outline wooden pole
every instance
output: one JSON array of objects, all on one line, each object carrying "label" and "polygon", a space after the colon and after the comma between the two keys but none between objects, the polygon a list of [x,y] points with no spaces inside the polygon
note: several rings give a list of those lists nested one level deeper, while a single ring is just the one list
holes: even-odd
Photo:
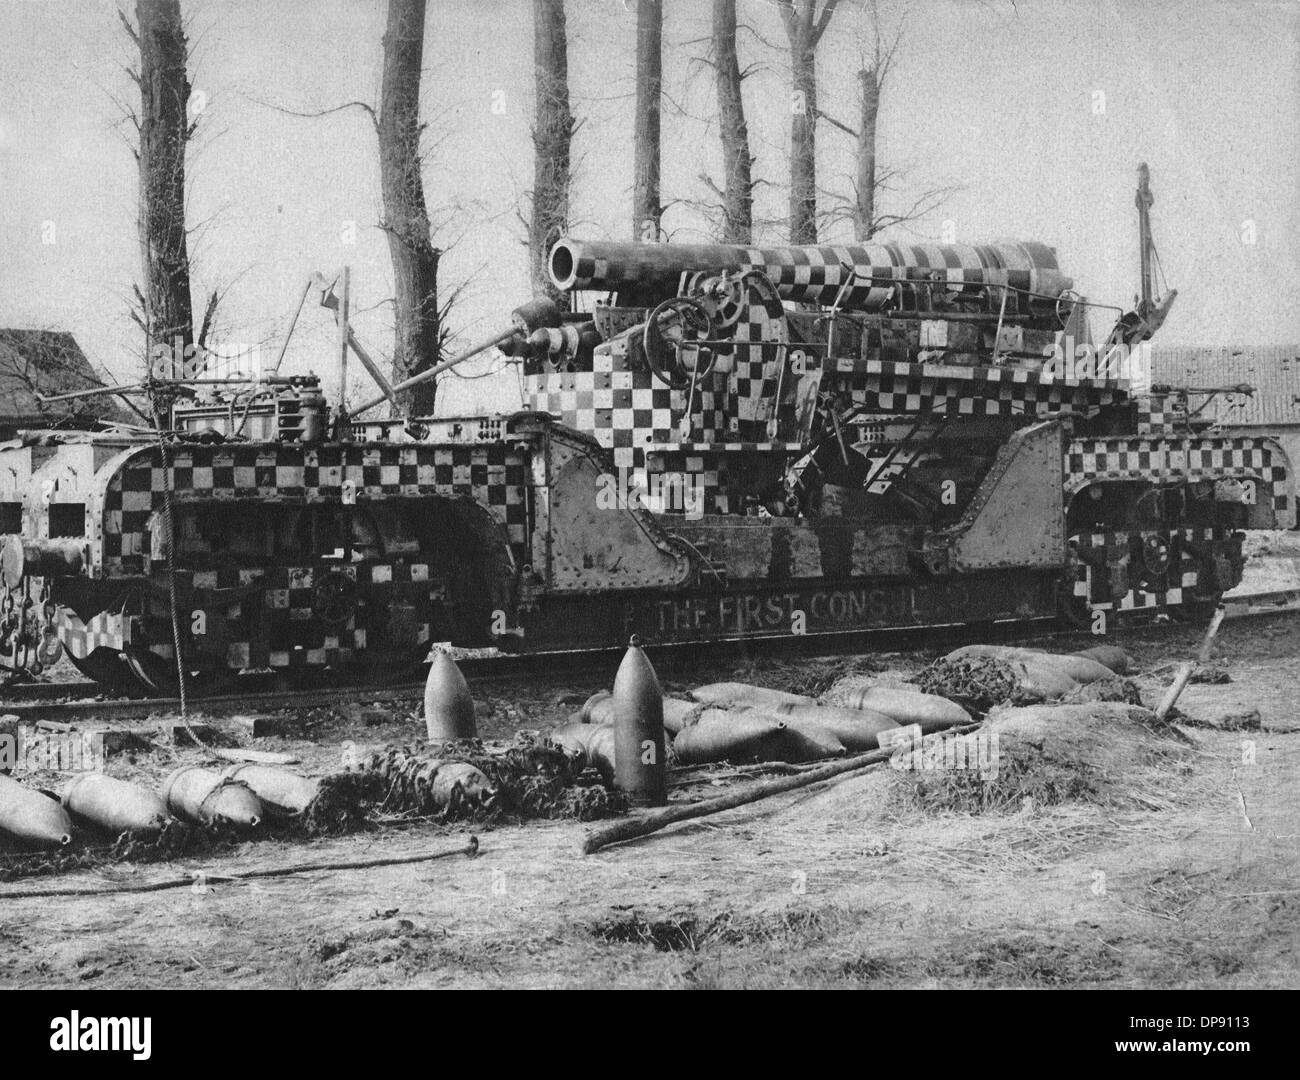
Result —
[{"label": "wooden pole", "polygon": [[282,362],[308,295],[315,283],[309,278],[302,293],[295,312],[282,344],[274,366],[269,374],[273,375],[277,373]]},{"label": "wooden pole", "polygon": [[[483,352],[492,347],[503,343],[516,335],[519,331],[513,327],[497,334],[491,338],[481,342],[455,357],[391,386],[391,392],[398,393],[425,382]],[[350,412],[350,416],[354,417],[387,400],[386,395],[382,395],[367,401]]]},{"label": "wooden pole", "polygon": [[634,818],[623,819],[587,833],[582,842],[580,850],[584,854],[591,854],[604,847],[647,835],[679,822],[709,815],[741,806],[769,797],[880,764],[888,760],[895,751],[891,748],[862,753],[799,775],[756,783],[734,793],[696,803],[669,807],[649,812]]},{"label": "wooden pole", "polygon": [[1213,642],[1226,613],[1226,608],[1220,603],[1214,614],[1204,636],[1196,658],[1180,665],[1173,681],[1156,709],[1155,715],[1157,720],[1164,720],[1177,701],[1197,667],[1209,661]]},{"label": "wooden pole", "polygon": [[350,288],[350,267],[345,265],[342,270],[341,287],[338,312],[340,385],[339,411],[341,416],[346,414],[348,353]]}]

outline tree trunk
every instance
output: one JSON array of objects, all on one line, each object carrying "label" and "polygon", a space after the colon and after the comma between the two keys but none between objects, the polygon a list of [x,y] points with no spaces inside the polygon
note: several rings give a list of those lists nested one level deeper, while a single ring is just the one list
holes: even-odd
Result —
[{"label": "tree trunk", "polygon": [[186,71],[187,47],[178,0],[138,0],[136,10],[140,65],[141,112],[139,119],[139,207],[138,228],[145,282],[143,319],[147,338],[147,362],[153,361],[157,347],[179,348],[180,355],[170,353],[176,375],[194,340],[193,317],[185,219],[185,155],[190,129],[187,111],[190,89]]},{"label": "tree trunk", "polygon": [[839,0],[825,0],[820,16],[816,15],[817,0],[782,0],[781,11],[791,49],[792,83],[791,118],[791,174],[789,198],[790,242],[794,244],[816,244],[818,232],[817,217],[816,156],[817,85],[815,63],[816,49]]},{"label": "tree trunk", "polygon": [[[434,366],[439,361],[440,345],[437,281],[440,250],[433,246],[421,174],[419,100],[426,5],[425,0],[388,0],[387,25],[383,41],[384,58],[379,115],[377,119],[384,221],[395,281],[395,337],[392,367],[394,383]],[[430,380],[399,396],[399,403],[412,415],[431,415],[435,404],[436,380]]]},{"label": "tree trunk", "polygon": [[534,156],[534,176],[531,219],[529,224],[530,276],[534,295],[560,299],[560,292],[552,282],[548,270],[549,254],[553,244],[567,232],[571,167],[571,141],[574,128],[568,87],[567,40],[564,0],[534,0],[535,123],[533,130]]},{"label": "tree trunk", "polygon": [[875,232],[876,144],[876,130],[880,99],[880,82],[877,69],[872,67],[859,70],[861,89],[861,111],[856,150],[856,197],[854,209],[855,238],[860,241],[870,240]]},{"label": "tree trunk", "polygon": [[660,151],[662,72],[662,0],[637,0],[636,81],[632,234],[635,241],[656,242],[661,238]]},{"label": "tree trunk", "polygon": [[738,56],[736,38],[737,25],[736,0],[713,0],[712,27],[720,132],[724,159],[725,179],[721,239],[723,243],[748,244],[752,242],[752,161],[742,95],[742,77]]},{"label": "tree trunk", "polygon": [[814,55],[810,50],[792,47],[792,61],[794,65],[791,129],[791,175],[789,199],[790,242],[797,245],[816,244],[818,239],[816,185],[816,146],[815,133],[817,100]]}]

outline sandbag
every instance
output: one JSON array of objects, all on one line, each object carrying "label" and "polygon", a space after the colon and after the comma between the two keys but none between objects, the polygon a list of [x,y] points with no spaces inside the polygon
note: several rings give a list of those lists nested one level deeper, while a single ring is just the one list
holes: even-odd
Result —
[{"label": "sandbag", "polygon": [[1047,702],[1057,701],[1079,689],[1079,684],[1062,669],[1060,664],[1054,664],[1033,656],[1026,660],[1008,660],[1024,695],[1029,698]]},{"label": "sandbag", "polygon": [[610,690],[600,690],[588,698],[579,711],[578,717],[582,723],[591,724],[598,724],[612,721],[613,717],[612,708],[613,699]]},{"label": "sandbag", "polygon": [[686,700],[666,697],[663,701],[663,718],[665,731],[670,735],[675,736],[684,728],[696,722],[706,708],[703,704]]},{"label": "sandbag", "polygon": [[993,644],[971,644],[951,651],[941,659],[953,661],[974,657],[985,657],[1003,659],[1018,658],[1036,651],[1018,647]]},{"label": "sandbag", "polygon": [[774,714],[780,719],[792,719],[821,726],[835,736],[851,754],[879,748],[879,736],[882,731],[899,728],[899,723],[882,713],[866,708],[860,709],[831,706],[793,706],[779,710]]},{"label": "sandbag", "polygon": [[496,800],[498,792],[484,773],[474,766],[465,762],[451,762],[441,765],[434,776],[432,792],[436,804],[452,812],[490,808]]},{"label": "sandbag", "polygon": [[612,784],[614,779],[616,755],[615,750],[615,732],[612,724],[597,725],[587,744],[587,764],[597,770],[606,784]]},{"label": "sandbag", "polygon": [[[972,657],[988,657],[1004,660],[1017,660],[1027,664],[1037,664],[1036,670],[1045,674],[1048,668],[1059,672],[1075,683],[1086,683],[1110,677],[1113,673],[1111,669],[1095,659],[1077,654],[1057,654],[1044,651],[1011,646],[989,645],[971,645],[953,651],[945,656],[944,660],[957,660]],[[1045,682],[1064,693],[1073,688],[1064,688],[1054,679],[1045,676]]]},{"label": "sandbag", "polygon": [[1101,645],[1078,651],[1073,655],[1093,660],[1105,666],[1113,673],[1119,675],[1128,674],[1132,668],[1132,660],[1121,647],[1113,645]]},{"label": "sandbag", "polygon": [[923,734],[971,722],[971,716],[960,706],[940,696],[889,686],[878,686],[866,687],[851,697],[850,705],[855,708],[865,708],[885,715],[901,725],[918,724]]},{"label": "sandbag", "polygon": [[724,682],[705,685],[692,691],[691,696],[695,701],[721,707],[775,707],[783,705],[812,705],[816,702],[810,697],[744,683]]},{"label": "sandbag", "polygon": [[561,748],[581,769],[589,763],[589,744],[596,732],[607,725],[594,725],[582,722],[573,722],[554,729],[547,733],[546,738],[553,744]]},{"label": "sandbag", "polygon": [[[695,720],[705,707],[702,703],[672,698],[663,698],[664,729],[669,734],[675,734],[682,728]],[[612,695],[604,690],[588,700],[581,711],[582,722],[589,725],[613,724],[614,720],[614,700]]]},{"label": "sandbag", "polygon": [[786,751],[782,737],[785,723],[768,715],[751,710],[706,709],[695,723],[682,729],[673,741],[673,750],[679,765],[694,765],[726,760],[736,763],[784,760],[782,756]]},{"label": "sandbag", "polygon": [[844,756],[847,751],[843,742],[828,728],[812,720],[787,716],[781,721],[784,725],[781,731],[782,760],[793,763],[806,762]]}]

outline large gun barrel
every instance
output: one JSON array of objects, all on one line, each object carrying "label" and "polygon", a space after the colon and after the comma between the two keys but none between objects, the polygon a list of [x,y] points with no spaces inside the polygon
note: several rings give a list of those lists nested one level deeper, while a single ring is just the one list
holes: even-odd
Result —
[{"label": "large gun barrel", "polygon": [[[552,249],[549,268],[553,282],[562,290],[613,291],[645,303],[676,294],[684,275],[734,273],[756,270],[768,276],[784,300],[832,305],[840,298],[841,305],[859,310],[880,310],[900,304],[909,286],[938,287],[938,291],[969,293],[985,290],[1054,299],[1073,285],[1059,270],[1054,249],[1034,241],[987,244],[864,244],[754,248],[735,245],[695,245],[592,242],[563,238]],[[851,286],[841,298],[841,288],[852,278]]]}]

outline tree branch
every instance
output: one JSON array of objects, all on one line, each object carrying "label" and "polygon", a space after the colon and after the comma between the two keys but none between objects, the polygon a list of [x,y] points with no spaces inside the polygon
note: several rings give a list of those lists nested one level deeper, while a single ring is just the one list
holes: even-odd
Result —
[{"label": "tree branch", "polygon": [[810,36],[810,43],[812,48],[816,48],[828,26],[836,8],[839,0],[826,0],[820,16]]},{"label": "tree branch", "polygon": [[360,108],[368,115],[374,127],[378,130],[378,116],[373,106],[361,101],[349,101],[328,109],[316,111],[299,111],[276,105],[270,102],[245,94],[251,100],[258,104],[283,114],[303,118],[321,118],[351,108]]}]

